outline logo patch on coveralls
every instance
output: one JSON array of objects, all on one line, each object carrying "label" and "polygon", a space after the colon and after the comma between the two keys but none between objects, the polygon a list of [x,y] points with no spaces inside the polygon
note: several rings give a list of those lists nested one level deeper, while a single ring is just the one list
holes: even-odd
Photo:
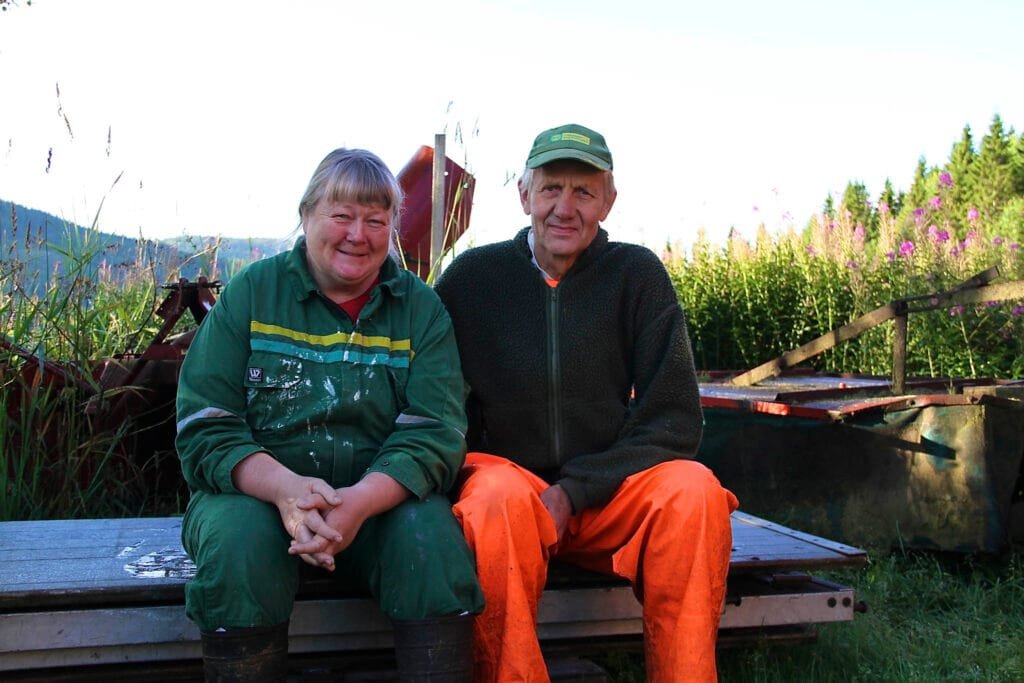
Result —
[{"label": "logo patch on coveralls", "polygon": [[264,373],[263,368],[257,367],[248,367],[247,372],[248,378],[250,382],[257,383],[261,383],[263,380],[263,375]]}]

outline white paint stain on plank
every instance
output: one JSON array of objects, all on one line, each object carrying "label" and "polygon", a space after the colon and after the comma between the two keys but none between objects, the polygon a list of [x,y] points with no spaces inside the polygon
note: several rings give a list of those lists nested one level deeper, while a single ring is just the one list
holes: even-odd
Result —
[{"label": "white paint stain on plank", "polygon": [[190,579],[195,575],[196,569],[191,560],[181,548],[169,547],[150,553],[124,566],[124,570],[129,574],[137,578],[177,578]]}]

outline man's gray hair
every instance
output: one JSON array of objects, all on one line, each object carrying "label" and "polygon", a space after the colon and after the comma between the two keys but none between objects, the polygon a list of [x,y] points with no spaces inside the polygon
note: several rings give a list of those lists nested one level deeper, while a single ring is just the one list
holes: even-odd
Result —
[{"label": "man's gray hair", "polygon": [[[525,166],[519,180],[519,186],[527,191],[528,195],[532,188],[532,180],[534,169]],[[609,197],[615,193],[615,188],[613,172],[610,170],[604,171],[594,168],[594,170],[603,173],[605,181],[605,191]]]}]

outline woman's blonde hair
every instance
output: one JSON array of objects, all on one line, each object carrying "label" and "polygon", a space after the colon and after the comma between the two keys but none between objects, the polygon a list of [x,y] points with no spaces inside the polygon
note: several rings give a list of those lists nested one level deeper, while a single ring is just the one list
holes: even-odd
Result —
[{"label": "woman's blonde hair", "polygon": [[309,182],[298,207],[300,219],[304,220],[317,204],[326,197],[330,201],[350,202],[365,205],[382,207],[392,212],[392,227],[397,230],[403,198],[403,192],[398,181],[380,158],[368,150],[339,148],[331,152],[321,161]]},{"label": "woman's blonde hair", "polygon": [[312,176],[299,204],[300,228],[307,217],[322,199],[339,202],[350,202],[363,205],[378,206],[391,211],[392,217],[389,244],[389,253],[396,261],[401,262],[397,241],[400,214],[404,196],[399,182],[379,157],[368,150],[339,148],[329,153],[320,163]]}]

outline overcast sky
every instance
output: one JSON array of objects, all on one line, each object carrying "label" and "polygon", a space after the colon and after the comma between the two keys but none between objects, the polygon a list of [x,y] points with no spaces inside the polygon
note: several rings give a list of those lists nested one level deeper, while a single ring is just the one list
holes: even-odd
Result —
[{"label": "overcast sky", "polygon": [[534,136],[544,128],[575,121],[603,132],[614,155],[619,199],[606,225],[614,238],[660,247],[667,240],[688,244],[701,226],[719,243],[733,226],[751,237],[761,221],[773,230],[807,221],[830,192],[838,196],[850,179],[863,181],[875,198],[889,176],[898,189],[908,189],[918,157],[941,164],[966,123],[979,143],[994,114],[1019,131],[1024,125],[1023,1],[1013,0],[716,1],[524,1],[260,2],[104,0],[23,0],[0,17],[0,198],[90,225],[103,203],[97,224],[105,231],[156,238],[175,234],[284,237],[297,226],[297,202],[317,162],[335,146],[357,146],[376,151],[396,172],[437,133],[448,132],[448,154],[478,178],[470,240],[478,244],[504,238],[525,223],[513,185]]}]

